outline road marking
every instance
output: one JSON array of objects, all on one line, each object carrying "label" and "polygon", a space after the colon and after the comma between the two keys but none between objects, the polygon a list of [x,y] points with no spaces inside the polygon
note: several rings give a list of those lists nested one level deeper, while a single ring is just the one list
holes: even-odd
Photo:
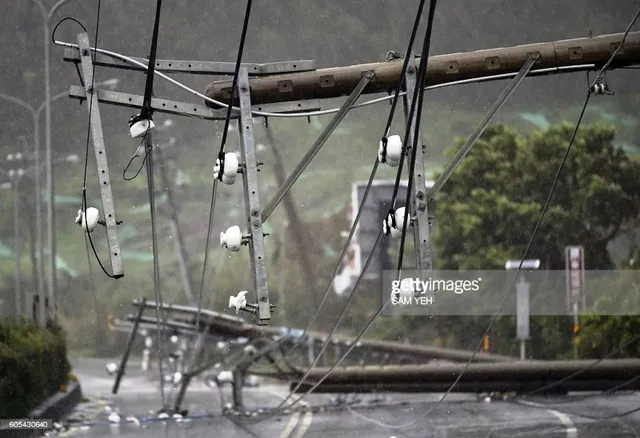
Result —
[{"label": "road marking", "polygon": [[[308,402],[304,401],[300,401],[299,403],[302,407],[307,408],[300,424],[300,412],[295,412],[291,417],[280,437],[281,438],[289,438],[299,425],[297,432],[293,438],[302,438],[312,424],[313,417],[313,413]],[[273,390],[268,391],[273,395],[284,400],[290,394],[279,393]]]},{"label": "road marking", "polygon": [[280,438],[288,438],[295,429],[299,420],[300,416],[300,412],[295,412],[291,417],[287,425],[281,435]]},{"label": "road marking", "polygon": [[[290,418],[285,428],[280,437],[281,438],[289,438],[289,437],[295,429],[299,420],[300,416],[300,412],[295,412]],[[273,390],[269,390],[270,393],[276,397],[285,400],[288,394],[284,394],[284,395]]]},{"label": "road marking", "polygon": [[307,431],[311,425],[313,417],[313,414],[311,410],[307,410],[305,413],[297,433],[294,438],[302,438]]},{"label": "road marking", "polygon": [[547,408],[543,405],[532,402],[521,400],[520,399],[517,403],[534,407],[541,408],[556,417],[565,427],[566,437],[569,438],[578,438],[578,432],[575,424],[567,414]]},{"label": "road marking", "polygon": [[569,416],[563,413],[550,409],[545,409],[550,413],[556,417],[566,428],[565,430],[567,438],[577,438],[578,434],[577,433],[577,429],[575,425]]}]

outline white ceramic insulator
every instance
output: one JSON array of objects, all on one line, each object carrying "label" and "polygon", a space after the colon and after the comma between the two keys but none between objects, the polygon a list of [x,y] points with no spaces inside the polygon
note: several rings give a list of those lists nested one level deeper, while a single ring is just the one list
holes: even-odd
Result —
[{"label": "white ceramic insulator", "polygon": [[155,128],[155,123],[151,120],[140,120],[132,125],[130,128],[130,136],[134,139],[143,137],[144,135],[148,133]]},{"label": "white ceramic insulator", "polygon": [[80,209],[76,218],[74,222],[82,227],[82,228],[90,233],[94,230],[98,223],[99,217],[99,209],[92,207],[87,208],[85,213]]},{"label": "white ceramic insulator", "polygon": [[396,228],[391,228],[391,235],[393,239],[397,239],[401,237],[402,231],[404,224],[405,207],[400,207],[395,212],[395,218]]},{"label": "white ceramic insulator", "polygon": [[245,295],[249,292],[245,291],[240,291],[237,296],[230,296],[229,301],[229,308],[234,308],[236,309],[236,313],[240,313],[239,312],[240,309],[246,306],[247,302]]},{"label": "white ceramic insulator", "polygon": [[113,363],[110,363],[106,364],[106,370],[107,374],[111,376],[112,375],[116,372],[118,367],[117,364]]},{"label": "white ceramic insulator", "polygon": [[[401,157],[402,151],[402,140],[399,135],[393,135],[387,138],[385,162],[388,166],[393,167],[397,167],[399,163]],[[378,158],[382,163],[383,154],[384,150],[384,146],[382,141],[380,141],[379,146],[378,154]]]},{"label": "white ceramic insulator", "polygon": [[235,152],[229,152],[225,154],[224,163],[224,168],[223,170],[219,159],[217,159],[214,168],[214,178],[220,178],[220,172],[222,172],[222,176],[221,180],[224,184],[228,185],[232,185],[234,184],[240,167],[238,157]]},{"label": "white ceramic insulator", "polygon": [[242,242],[242,234],[241,230],[239,226],[232,226],[225,232],[221,232],[220,237],[220,243],[221,247],[228,249],[234,252],[236,252],[240,250]]},{"label": "white ceramic insulator", "polygon": [[400,283],[400,296],[403,297],[413,297],[415,293],[415,289],[411,279],[403,279]]},{"label": "white ceramic insulator", "polygon": [[223,371],[218,374],[217,378],[219,382],[220,383],[232,383],[233,381],[233,373],[230,371]]}]

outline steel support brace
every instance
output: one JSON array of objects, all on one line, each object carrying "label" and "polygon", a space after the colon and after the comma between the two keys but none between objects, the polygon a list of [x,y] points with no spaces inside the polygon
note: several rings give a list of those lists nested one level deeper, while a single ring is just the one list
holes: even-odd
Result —
[{"label": "steel support brace", "polygon": [[[412,191],[410,195],[409,212],[410,225],[413,229],[414,243],[416,254],[416,268],[420,273],[421,277],[425,278],[432,271],[432,256],[429,225],[429,215],[427,209],[427,204],[422,144],[413,144],[418,123],[416,109],[413,114],[407,147],[411,154],[415,154],[415,165],[413,173]],[[405,120],[408,121],[409,111],[411,107],[417,80],[415,59],[412,55],[405,75],[406,93],[404,100],[405,106]],[[421,140],[421,134],[418,130],[418,139]]]},{"label": "steel support brace", "polygon": [[112,394],[117,394],[122,378],[124,375],[130,353],[132,346],[137,334],[138,330],[145,308],[145,303],[146,299],[143,298],[138,306],[138,311],[135,319],[133,323],[127,344],[126,348],[122,357],[120,365],[118,368],[117,373],[112,390]]},{"label": "steel support brace", "polygon": [[362,77],[358,85],[352,92],[332,119],[300,162],[282,185],[274,196],[265,207],[262,213],[262,221],[266,221],[291,188],[296,181],[325,143],[326,141],[346,115],[351,108],[362,93],[364,89],[374,77],[373,71],[367,71]]},{"label": "steel support brace", "polygon": [[[98,99],[93,99],[92,104],[87,106],[89,111],[90,121],[101,193],[103,211],[108,242],[112,273],[114,278],[120,278],[124,276],[121,252],[116,222],[116,216],[110,181],[108,165],[102,129]],[[88,96],[95,92],[92,88],[93,78],[93,66],[88,34],[82,32],[78,37],[78,41],[85,87],[85,91]]]},{"label": "steel support brace", "polygon": [[174,407],[175,412],[179,412],[188,387],[193,377],[197,374],[196,369],[196,363],[200,358],[205,345],[206,336],[205,332],[209,330],[205,330],[198,333],[196,336],[195,342],[192,348],[192,353],[188,362],[186,371],[183,375],[183,378],[180,384],[180,388],[175,400]]},{"label": "steel support brace", "polygon": [[257,325],[266,325],[271,318],[271,308],[268,291],[264,241],[263,222],[260,216],[261,208],[259,194],[258,167],[255,148],[248,72],[246,67],[241,67],[237,85],[240,104],[240,119],[238,129],[240,140],[241,157],[244,167],[242,174],[243,178],[243,187],[250,240],[249,244],[251,264],[257,308]]},{"label": "steel support brace", "polygon": [[460,164],[473,146],[481,136],[500,110],[529,73],[539,58],[539,55],[534,53],[530,56],[516,76],[502,93],[493,106],[478,125],[448,165],[429,191],[427,195],[427,201],[430,205],[434,198]]},{"label": "steel support brace", "polygon": [[234,409],[237,411],[242,411],[244,407],[242,391],[246,374],[245,374],[244,370],[233,371],[232,388],[232,396]]}]

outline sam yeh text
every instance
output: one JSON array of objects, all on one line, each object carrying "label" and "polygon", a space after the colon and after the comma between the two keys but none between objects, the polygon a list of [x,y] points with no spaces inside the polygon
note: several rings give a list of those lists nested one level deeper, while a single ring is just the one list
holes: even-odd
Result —
[{"label": "sam yeh text", "polygon": [[429,306],[434,304],[433,296],[427,296],[423,295],[417,296],[412,296],[392,295],[391,300],[391,305],[402,305],[406,306],[410,305],[415,306]]}]

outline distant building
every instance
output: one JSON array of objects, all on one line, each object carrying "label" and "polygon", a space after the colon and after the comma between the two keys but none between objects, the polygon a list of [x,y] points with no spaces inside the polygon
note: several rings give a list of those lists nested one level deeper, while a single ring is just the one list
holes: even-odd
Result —
[{"label": "distant building", "polygon": [[[357,227],[357,228],[345,258],[343,266],[333,284],[334,290],[339,296],[348,291],[360,274],[382,228],[382,224],[390,209],[395,184],[395,180],[373,181]],[[383,270],[391,270],[396,269],[397,261],[393,255],[397,252],[391,243],[391,239],[385,237],[373,255],[363,279],[370,281],[381,281]],[[347,212],[350,225],[354,223],[367,186],[367,180],[352,183],[351,202]],[[398,190],[396,208],[404,207],[407,193],[408,181],[401,181]],[[427,190],[433,186],[433,181],[426,181]]]}]

